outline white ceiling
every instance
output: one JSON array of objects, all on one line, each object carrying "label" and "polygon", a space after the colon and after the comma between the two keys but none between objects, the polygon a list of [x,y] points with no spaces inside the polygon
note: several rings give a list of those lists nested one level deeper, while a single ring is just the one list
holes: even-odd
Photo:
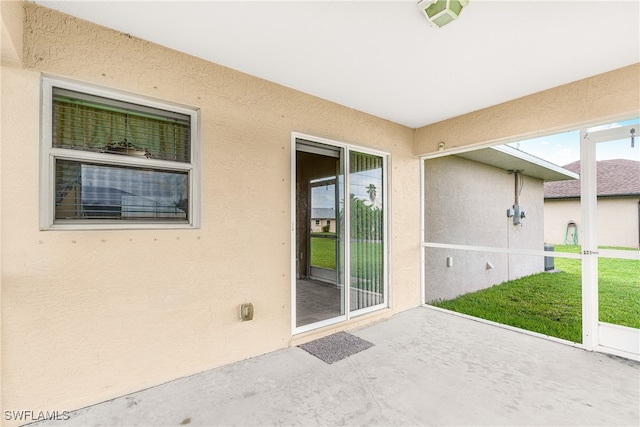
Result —
[{"label": "white ceiling", "polygon": [[624,66],[640,62],[640,1],[563,1],[519,0],[505,1],[472,0],[458,20],[441,29],[432,27],[417,8],[417,1],[181,1],[153,1],[35,0],[40,4],[268,80],[414,128],[419,127]]}]

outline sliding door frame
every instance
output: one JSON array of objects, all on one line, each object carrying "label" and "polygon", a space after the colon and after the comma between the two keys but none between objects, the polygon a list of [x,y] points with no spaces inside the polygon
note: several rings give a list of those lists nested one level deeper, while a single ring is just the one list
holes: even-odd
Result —
[{"label": "sliding door frame", "polygon": [[[389,293],[390,288],[389,255],[390,251],[389,238],[389,214],[390,210],[389,189],[389,165],[390,153],[370,149],[355,145],[296,132],[291,133],[291,203],[290,207],[291,217],[291,256],[291,316],[292,334],[294,335],[338,323],[347,321],[361,315],[389,307],[391,299]],[[345,315],[297,327],[296,287],[297,275],[296,268],[297,252],[296,245],[297,221],[296,162],[297,143],[298,140],[327,145],[340,149],[343,155],[344,175],[344,219],[344,246],[344,307]],[[383,303],[352,311],[351,310],[351,264],[350,260],[351,238],[351,207],[349,202],[350,196],[350,152],[372,155],[382,157],[382,196],[383,204],[382,208],[383,222]],[[335,212],[337,218],[340,212]],[[336,186],[341,184],[336,181]]]}]

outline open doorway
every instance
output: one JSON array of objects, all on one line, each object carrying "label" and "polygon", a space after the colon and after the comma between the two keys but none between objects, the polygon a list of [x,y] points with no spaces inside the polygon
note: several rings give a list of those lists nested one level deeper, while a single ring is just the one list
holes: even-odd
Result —
[{"label": "open doorway", "polygon": [[295,307],[297,328],[344,316],[344,261],[342,247],[344,228],[339,212],[343,211],[344,192],[343,161],[342,149],[325,145],[299,140],[296,144],[296,295]]},{"label": "open doorway", "polygon": [[427,304],[575,343],[586,348],[638,359],[640,344],[639,302],[640,234],[640,161],[638,142],[633,139],[640,125],[637,119],[584,128],[509,144],[435,154],[423,160],[424,192],[424,299]]}]

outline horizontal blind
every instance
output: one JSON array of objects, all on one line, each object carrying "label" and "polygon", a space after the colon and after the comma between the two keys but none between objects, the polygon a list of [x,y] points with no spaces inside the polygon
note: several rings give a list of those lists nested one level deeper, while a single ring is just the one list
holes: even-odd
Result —
[{"label": "horizontal blind", "polygon": [[127,155],[189,163],[191,159],[191,124],[189,115],[154,108],[76,92],[59,88],[53,88],[53,147]]}]

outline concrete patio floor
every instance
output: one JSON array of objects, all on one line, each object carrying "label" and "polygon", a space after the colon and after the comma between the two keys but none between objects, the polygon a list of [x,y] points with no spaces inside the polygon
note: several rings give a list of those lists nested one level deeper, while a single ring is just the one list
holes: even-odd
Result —
[{"label": "concrete patio floor", "polygon": [[333,364],[327,364],[296,346],[178,380],[73,412],[68,421],[54,421],[37,425],[72,426],[99,426],[222,425],[226,426],[277,425],[391,425],[480,425],[537,426],[640,425],[640,363],[584,350],[423,307],[398,314],[389,320],[348,332],[374,344],[374,346]]}]

